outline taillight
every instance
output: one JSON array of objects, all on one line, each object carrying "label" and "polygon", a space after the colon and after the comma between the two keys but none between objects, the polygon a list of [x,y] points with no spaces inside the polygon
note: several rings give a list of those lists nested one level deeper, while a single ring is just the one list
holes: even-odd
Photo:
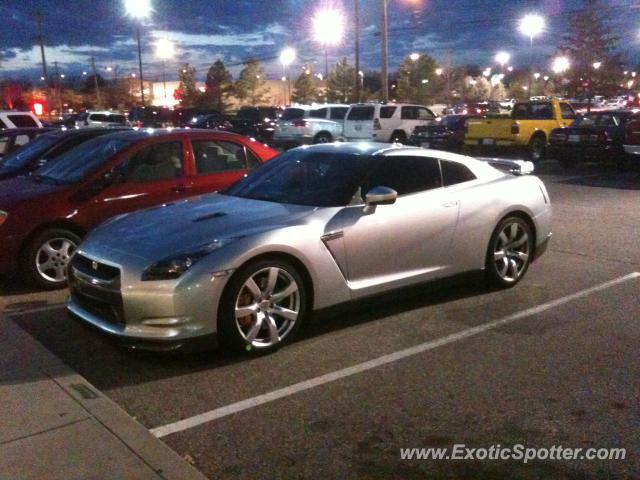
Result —
[{"label": "taillight", "polygon": [[295,120],[292,122],[292,126],[297,127],[306,127],[307,124],[305,120],[301,119],[297,119],[299,120]]},{"label": "taillight", "polygon": [[380,122],[378,118],[375,118],[373,124],[373,129],[376,130],[381,130],[381,126]]},{"label": "taillight", "polygon": [[520,131],[519,124],[515,122],[511,124],[511,134],[516,135],[520,133]]}]

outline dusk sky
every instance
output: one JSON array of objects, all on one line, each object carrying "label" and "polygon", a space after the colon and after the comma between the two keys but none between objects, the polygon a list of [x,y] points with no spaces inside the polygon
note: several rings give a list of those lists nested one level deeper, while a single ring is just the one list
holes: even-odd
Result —
[{"label": "dusk sky", "polygon": [[[317,9],[327,6],[342,9],[346,18],[346,34],[341,45],[330,49],[329,62],[346,55],[353,64],[353,0],[172,0],[152,0],[154,12],[142,27],[144,74],[149,79],[160,79],[161,63],[154,55],[154,42],[163,36],[175,42],[177,50],[175,58],[167,63],[168,78],[175,78],[179,66],[187,61],[197,69],[198,80],[202,80],[210,64],[220,57],[236,76],[242,61],[250,56],[263,60],[268,76],[275,78],[282,74],[277,58],[282,47],[291,46],[297,50],[297,58],[291,69],[300,68],[304,62],[316,62],[316,71],[324,71],[322,49],[312,40],[311,18]],[[546,64],[569,20],[584,3],[580,0],[547,0],[537,1],[497,0],[389,0],[390,67],[395,68],[406,55],[414,51],[428,53],[446,65],[449,53],[454,64],[492,65],[496,50],[510,51],[514,66],[526,64],[532,56],[528,40],[518,32],[518,19],[527,13],[537,13],[545,17],[548,29],[534,41],[533,55],[537,64]],[[126,15],[121,0],[30,0],[26,1],[2,0],[0,10],[3,26],[0,32],[0,76],[37,80],[41,73],[40,59],[34,11],[43,12],[47,62],[51,68],[56,60],[61,72],[71,76],[90,69],[89,58],[94,55],[100,73],[108,78],[107,66],[118,66],[121,76],[137,71],[137,53],[134,32],[134,21]],[[603,17],[607,17],[620,38],[620,52],[627,63],[640,64],[640,2],[636,0],[604,0]],[[362,70],[378,69],[380,64],[380,44],[379,29],[381,13],[380,0],[360,0],[362,33]]]}]

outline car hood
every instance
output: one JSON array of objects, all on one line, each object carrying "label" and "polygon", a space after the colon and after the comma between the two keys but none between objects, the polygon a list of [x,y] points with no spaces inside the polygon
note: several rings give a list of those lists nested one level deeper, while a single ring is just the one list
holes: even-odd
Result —
[{"label": "car hood", "polygon": [[35,181],[32,177],[26,176],[20,176],[0,181],[0,209],[10,209],[14,206],[30,200],[39,199],[52,193],[59,191],[62,187],[59,185]]},{"label": "car hood", "polygon": [[215,240],[222,240],[243,237],[282,227],[303,223],[303,219],[317,209],[317,207],[284,204],[233,197],[216,194],[209,194],[117,217],[105,223],[92,232],[86,241],[92,251],[111,250],[155,261],[174,254],[185,252],[209,244]]}]

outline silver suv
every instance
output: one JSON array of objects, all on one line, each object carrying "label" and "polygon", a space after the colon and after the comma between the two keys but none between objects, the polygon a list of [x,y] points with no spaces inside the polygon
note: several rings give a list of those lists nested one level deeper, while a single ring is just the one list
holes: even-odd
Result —
[{"label": "silver suv", "polygon": [[436,122],[438,117],[429,109],[420,105],[391,103],[387,104],[356,104],[351,106],[344,122],[344,141],[365,141],[401,143],[406,143],[416,126],[430,125]]},{"label": "silver suv", "polygon": [[129,124],[125,115],[117,112],[107,111],[89,111],[79,115],[76,121],[76,128],[99,127],[119,127],[128,126]]},{"label": "silver suv", "polygon": [[341,104],[319,104],[319,105],[287,107],[277,122],[274,137],[274,143],[283,146],[295,146],[314,143],[329,143],[342,138],[343,128],[343,121],[350,106]]}]

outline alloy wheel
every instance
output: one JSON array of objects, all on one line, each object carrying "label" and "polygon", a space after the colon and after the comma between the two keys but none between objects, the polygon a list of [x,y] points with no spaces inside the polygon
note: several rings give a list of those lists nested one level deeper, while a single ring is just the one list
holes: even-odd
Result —
[{"label": "alloy wheel", "polygon": [[58,237],[56,238],[51,238],[41,245],[36,254],[35,258],[37,273],[44,279],[49,282],[63,282],[66,278],[66,267],[71,256],[77,247],[75,243],[68,238]]},{"label": "alloy wheel", "polygon": [[493,259],[497,275],[506,283],[515,283],[523,274],[526,270],[530,259],[530,247],[529,234],[525,228],[519,223],[515,221],[505,225],[497,236],[493,254]]}]

